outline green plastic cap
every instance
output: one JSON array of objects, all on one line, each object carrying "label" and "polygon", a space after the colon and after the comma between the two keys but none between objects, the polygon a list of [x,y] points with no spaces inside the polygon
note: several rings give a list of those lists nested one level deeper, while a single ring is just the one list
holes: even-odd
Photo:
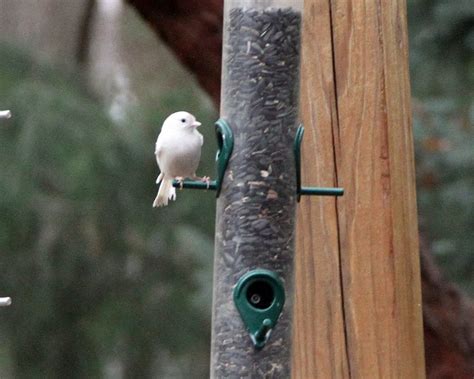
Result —
[{"label": "green plastic cap", "polygon": [[272,329],[274,328],[281,314],[285,301],[285,293],[283,284],[277,274],[272,271],[263,269],[257,269],[247,273],[240,278],[235,287],[233,292],[234,302],[249,333],[254,346],[258,349],[263,348],[268,340]]}]

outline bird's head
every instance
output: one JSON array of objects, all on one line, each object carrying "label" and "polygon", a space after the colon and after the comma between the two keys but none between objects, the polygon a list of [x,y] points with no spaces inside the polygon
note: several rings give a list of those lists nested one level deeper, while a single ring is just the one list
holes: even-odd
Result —
[{"label": "bird's head", "polygon": [[162,128],[179,128],[193,130],[202,124],[196,120],[195,116],[189,113],[184,111],[179,111],[181,112],[176,112],[170,115],[165,121]]}]

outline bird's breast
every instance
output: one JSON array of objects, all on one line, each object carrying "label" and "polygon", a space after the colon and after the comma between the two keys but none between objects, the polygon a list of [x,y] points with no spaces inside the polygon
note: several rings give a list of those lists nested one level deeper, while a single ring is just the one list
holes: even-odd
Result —
[{"label": "bird's breast", "polygon": [[189,135],[182,135],[177,134],[168,136],[159,142],[163,145],[162,152],[158,158],[158,163],[162,171],[174,177],[179,176],[187,177],[194,175],[197,169],[199,163],[201,152],[201,142],[199,136]]}]

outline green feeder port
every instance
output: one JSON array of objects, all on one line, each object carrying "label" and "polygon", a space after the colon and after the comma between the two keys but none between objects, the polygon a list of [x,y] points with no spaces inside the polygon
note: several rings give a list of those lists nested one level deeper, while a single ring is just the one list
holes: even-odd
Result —
[{"label": "green feeder port", "polygon": [[283,283],[273,271],[262,269],[257,269],[244,274],[238,281],[233,292],[234,302],[249,333],[253,344],[256,349],[262,349],[265,345],[270,335],[271,331],[275,326],[282,311],[285,301],[285,293]]}]

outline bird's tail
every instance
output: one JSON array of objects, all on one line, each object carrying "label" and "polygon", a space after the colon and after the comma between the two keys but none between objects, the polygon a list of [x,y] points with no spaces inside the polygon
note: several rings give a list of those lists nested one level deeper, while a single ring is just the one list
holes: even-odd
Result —
[{"label": "bird's tail", "polygon": [[174,179],[164,175],[159,188],[158,193],[153,203],[153,207],[159,207],[168,205],[168,199],[175,200],[176,196],[176,191],[172,184]]}]

